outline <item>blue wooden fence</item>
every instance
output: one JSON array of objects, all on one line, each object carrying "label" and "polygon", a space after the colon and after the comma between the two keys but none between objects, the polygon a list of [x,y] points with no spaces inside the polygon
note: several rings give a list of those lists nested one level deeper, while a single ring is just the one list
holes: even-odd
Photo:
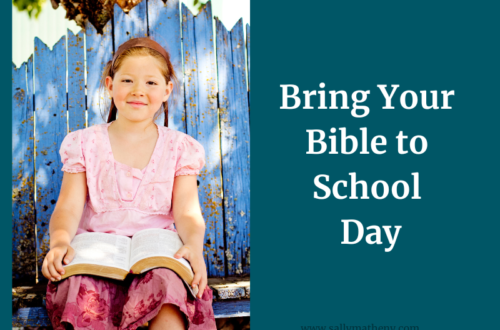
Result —
[{"label": "blue wooden fence", "polygon": [[[49,246],[48,224],[59,194],[63,173],[58,151],[67,132],[102,123],[103,95],[99,95],[99,79],[105,65],[111,58],[113,50],[126,40],[135,37],[150,36],[168,50],[180,81],[178,102],[169,112],[169,127],[187,133],[202,143],[206,151],[206,165],[199,177],[200,202],[207,227],[205,238],[205,256],[209,277],[250,274],[250,171],[249,96],[246,79],[250,61],[250,30],[247,24],[247,39],[245,43],[241,18],[230,32],[217,18],[214,34],[210,1],[196,17],[177,0],[144,0],[126,15],[117,4],[114,8],[114,19],[105,26],[103,35],[99,35],[90,23],[76,35],[69,31],[66,53],[66,37],[62,37],[51,49],[36,37],[34,55],[19,67],[12,70],[13,91],[13,278],[20,283],[34,283],[37,269],[41,280],[40,268]],[[162,125],[163,117],[156,122]],[[248,62],[244,61],[246,49]]]}]

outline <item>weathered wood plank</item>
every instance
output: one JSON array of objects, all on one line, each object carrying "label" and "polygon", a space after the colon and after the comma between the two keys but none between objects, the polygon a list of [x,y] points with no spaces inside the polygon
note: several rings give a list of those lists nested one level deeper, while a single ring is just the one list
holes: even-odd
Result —
[{"label": "weathered wood plank", "polygon": [[233,285],[231,286],[225,287],[215,288],[216,294],[215,296],[219,299],[223,300],[230,299],[241,298],[245,298],[246,293],[245,292],[245,288]]},{"label": "weathered wood plank", "polygon": [[[179,82],[178,86],[174,86],[176,89],[171,97],[176,97],[175,102],[169,103],[169,110],[168,127],[186,133],[184,99],[184,84],[182,66],[180,16],[179,0],[170,0],[165,3],[161,0],[148,0],[148,21],[150,37],[164,47],[169,53],[172,64]],[[159,125],[163,125],[164,121],[163,113],[155,122]]]},{"label": "weathered wood plank", "polygon": [[[66,50],[65,35],[53,47],[52,51],[39,39],[35,37],[35,123],[36,187],[37,247],[38,268],[40,268],[50,244],[48,228],[49,221],[59,195],[63,174],[61,170],[62,166],[59,154],[60,146],[67,132],[66,75]],[[40,275],[39,280],[44,278]]]},{"label": "weathered wood plank", "polygon": [[26,327],[47,326],[51,326],[51,323],[45,308],[41,307],[30,307],[26,308],[20,308],[12,314],[12,327]]},{"label": "weathered wood plank", "polygon": [[234,301],[217,301],[213,302],[213,309],[215,318],[243,317],[250,316],[250,300],[238,300]]},{"label": "weathered wood plank", "polygon": [[86,127],[86,114],[85,93],[84,60],[84,33],[82,30],[75,36],[72,31],[68,29],[68,120],[69,132],[84,128]]},{"label": "weathered wood plank", "polygon": [[218,118],[216,80],[215,53],[213,43],[213,34],[211,4],[209,0],[201,12],[195,18],[184,4],[182,5],[183,25],[183,39],[184,73],[184,83],[186,99],[186,123],[187,133],[200,142],[204,147],[206,154],[206,163],[205,167],[198,177],[200,183],[199,188],[200,201],[207,228],[205,236],[205,258],[209,276],[225,276],[224,253],[224,239],[222,211],[221,188],[220,141],[218,127]]},{"label": "weathered wood plank", "polygon": [[246,277],[230,277],[222,279],[220,278],[208,278],[208,285],[214,292],[214,299],[223,299],[246,298],[250,298],[250,279],[247,275]]},{"label": "weathered wood plank", "polygon": [[30,56],[28,62],[23,63],[19,69],[12,67],[12,131],[13,135],[12,146],[12,210],[13,214],[12,223],[13,246],[12,251],[12,269],[13,279],[34,283],[36,278],[36,249],[35,226],[34,179],[34,125],[33,102],[33,56]]},{"label": "weathered wood plank", "polygon": [[242,19],[237,22],[232,31],[228,32],[220,20],[216,19],[217,39],[217,53],[219,93],[219,104],[221,127],[221,142],[225,221],[227,270],[229,275],[250,273],[250,143],[248,97],[246,77],[243,28]]},{"label": "weathered wood plank", "polygon": [[[251,64],[250,57],[250,52],[251,54],[250,47],[250,26],[248,23],[246,26],[246,42],[247,60],[247,64],[248,72],[247,70],[248,80],[248,91],[249,93],[251,88],[250,79],[251,75],[250,74],[250,62]],[[250,103],[250,97],[249,99],[249,105]]]},{"label": "weathered wood plank", "polygon": [[111,19],[103,29],[103,35],[99,35],[96,30],[90,22],[86,22],[85,28],[86,32],[86,52],[87,66],[86,70],[87,78],[87,102],[88,124],[89,127],[93,125],[100,124],[106,121],[102,117],[102,113],[108,114],[109,106],[109,98],[107,92],[99,90],[100,79],[107,62],[112,60],[113,49],[112,24]]},{"label": "weathered wood plank", "polygon": [[147,21],[146,17],[147,13],[146,8],[146,1],[142,1],[133,8],[127,13],[124,12],[119,5],[115,3],[114,8],[114,35],[115,49],[117,49],[121,44],[130,39],[140,37],[147,37]]}]

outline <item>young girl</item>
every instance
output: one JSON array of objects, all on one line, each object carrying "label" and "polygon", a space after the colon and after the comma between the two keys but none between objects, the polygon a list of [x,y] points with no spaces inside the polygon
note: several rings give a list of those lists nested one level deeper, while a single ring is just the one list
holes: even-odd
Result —
[{"label": "young girl", "polygon": [[[197,141],[185,134],[154,123],[155,118],[164,110],[166,124],[168,116],[168,104],[176,79],[169,55],[159,44],[148,38],[135,38],[122,44],[106,67],[101,81],[112,99],[107,123],[71,132],[65,138],[60,149],[63,165],[64,176],[59,197],[50,221],[50,249],[42,265],[43,275],[50,280],[47,289],[46,304],[54,329],[134,329],[149,321],[149,329],[216,329],[212,307],[212,291],[207,285],[207,274],[203,256],[203,242],[205,227],[198,199],[196,176],[204,164],[204,149]],[[145,228],[160,228],[177,231],[184,244],[174,257],[188,259],[194,271],[193,287],[199,287],[197,300],[190,294],[177,274],[169,269],[160,268],[119,281],[85,275],[72,276],[58,283],[64,272],[62,265],[71,262],[75,253],[70,244],[74,236],[86,232],[101,232],[129,236]]]}]

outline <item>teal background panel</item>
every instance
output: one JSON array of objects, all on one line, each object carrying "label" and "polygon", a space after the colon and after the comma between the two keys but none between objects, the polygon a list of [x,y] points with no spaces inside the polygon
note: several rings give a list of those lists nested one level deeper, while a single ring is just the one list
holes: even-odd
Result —
[{"label": "teal background panel", "polygon": [[[309,326],[324,326],[329,330],[341,326],[417,326],[421,329],[483,329],[497,327],[500,289],[500,268],[497,261],[500,253],[498,200],[500,196],[499,152],[500,36],[500,6],[493,2],[422,1],[418,3],[357,1],[306,3],[302,1],[275,2],[252,0],[252,42],[251,145],[252,255],[252,327],[256,329],[305,329]],[[391,196],[377,201],[368,190],[369,199],[313,199],[314,191],[323,194],[314,184],[315,175],[329,175],[329,188],[338,180],[349,180],[353,172],[370,187],[376,180],[384,180],[390,185],[401,179],[413,186],[412,173],[419,172],[420,199],[397,199]],[[307,129],[322,129],[329,137],[330,129],[345,127],[348,134],[361,139],[360,128],[367,127],[369,140],[377,134],[387,137],[386,154],[350,155],[307,155],[308,143]],[[383,252],[389,245],[382,229],[382,245],[368,245],[364,239],[357,245],[343,245],[343,223],[347,219],[356,219],[366,226],[403,226],[392,252]],[[326,90],[328,108],[330,104],[328,90],[347,91],[349,109],[321,109],[317,96],[312,99],[312,109],[303,109],[305,90]],[[424,110],[420,102],[421,90],[456,91],[450,98],[451,109]],[[428,141],[428,150],[422,154],[398,154],[396,137],[401,130],[407,136],[423,135]],[[282,83],[299,86],[302,105],[294,110],[282,110]],[[371,90],[365,104],[371,112],[364,118],[353,118],[351,94],[358,90]],[[377,84],[400,84],[393,100],[394,109],[383,109],[385,102]],[[401,108],[400,97],[405,90],[415,91],[419,97],[419,104],[412,110]],[[269,298],[270,291],[279,287],[279,294]],[[350,186],[340,190],[350,194]],[[444,105],[439,93],[439,106]]]}]

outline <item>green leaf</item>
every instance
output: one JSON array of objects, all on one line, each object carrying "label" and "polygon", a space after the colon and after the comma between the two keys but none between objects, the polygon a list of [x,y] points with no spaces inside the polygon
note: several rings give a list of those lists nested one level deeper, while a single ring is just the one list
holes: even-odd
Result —
[{"label": "green leaf", "polygon": [[29,17],[32,18],[33,13],[37,19],[42,9],[42,5],[47,1],[45,0],[13,0],[12,2],[15,7],[16,7],[18,11],[22,12],[25,11],[27,12]]}]

